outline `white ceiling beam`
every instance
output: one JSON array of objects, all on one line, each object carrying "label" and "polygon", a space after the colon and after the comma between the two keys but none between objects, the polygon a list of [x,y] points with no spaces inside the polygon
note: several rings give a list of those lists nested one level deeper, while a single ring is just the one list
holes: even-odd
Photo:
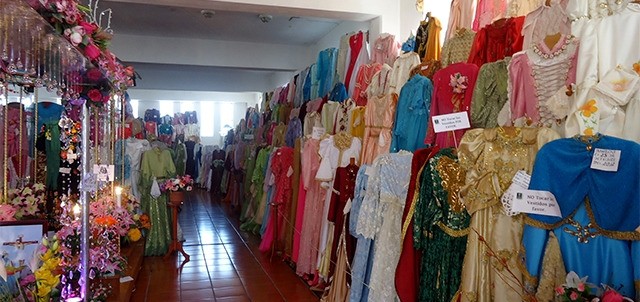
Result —
[{"label": "white ceiling beam", "polygon": [[110,49],[125,62],[135,62],[161,64],[175,64],[237,68],[255,70],[290,71],[294,71],[309,65],[308,59],[309,48],[304,46],[283,45],[230,41],[144,36],[119,34],[114,36]]}]

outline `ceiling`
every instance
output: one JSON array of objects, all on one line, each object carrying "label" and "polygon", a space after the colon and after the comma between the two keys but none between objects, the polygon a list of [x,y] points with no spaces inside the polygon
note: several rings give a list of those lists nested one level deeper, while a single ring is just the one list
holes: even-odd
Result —
[{"label": "ceiling", "polygon": [[340,24],[340,20],[290,16],[272,15],[273,19],[267,23],[263,23],[256,13],[221,11],[214,11],[214,15],[210,18],[206,18],[201,14],[201,9],[184,7],[152,5],[109,1],[101,1],[100,9],[112,8],[112,17],[111,26],[115,34],[125,34],[153,36],[220,40],[293,45],[310,45],[316,42]]}]

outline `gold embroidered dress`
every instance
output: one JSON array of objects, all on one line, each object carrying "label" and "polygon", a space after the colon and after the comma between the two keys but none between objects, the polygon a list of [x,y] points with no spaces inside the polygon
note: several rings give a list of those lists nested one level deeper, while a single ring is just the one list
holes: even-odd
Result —
[{"label": "gold embroidered dress", "polygon": [[[494,301],[522,301],[522,290],[500,262],[489,256],[487,245],[502,259],[506,261],[509,268],[520,281],[523,277],[517,268],[517,256],[523,229],[523,219],[521,215],[508,216],[500,201],[501,196],[507,189],[517,171],[524,170],[530,175],[537,151],[546,143],[559,138],[557,133],[547,128],[493,128],[491,129],[474,129],[465,133],[458,150],[459,163],[466,172],[466,181],[460,193],[471,219],[467,247],[462,272],[462,280],[458,294],[461,301],[487,302]],[[486,243],[481,242],[475,231],[485,238]]]}]

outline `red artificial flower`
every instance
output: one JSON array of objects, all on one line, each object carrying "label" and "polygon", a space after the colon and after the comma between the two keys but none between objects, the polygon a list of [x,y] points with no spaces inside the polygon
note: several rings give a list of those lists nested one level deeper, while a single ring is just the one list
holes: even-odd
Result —
[{"label": "red artificial flower", "polygon": [[102,77],[102,73],[96,68],[91,68],[93,69],[88,70],[86,74],[87,78],[92,82],[97,82]]},{"label": "red artificial flower", "polygon": [[98,102],[100,102],[102,99],[102,95],[98,89],[91,89],[87,94],[91,101]]},{"label": "red artificial flower", "polygon": [[621,302],[624,300],[623,296],[614,290],[613,289],[609,289],[607,290],[606,290],[601,299],[602,302]]},{"label": "red artificial flower", "polygon": [[91,23],[85,21],[81,21],[80,20],[79,25],[82,26],[87,34],[88,35],[92,35],[98,28],[98,27],[95,23],[91,22]]},{"label": "red artificial flower", "polygon": [[96,45],[91,42],[89,44],[85,46],[84,51],[85,55],[92,61],[96,60],[100,55],[101,54],[100,50]]}]

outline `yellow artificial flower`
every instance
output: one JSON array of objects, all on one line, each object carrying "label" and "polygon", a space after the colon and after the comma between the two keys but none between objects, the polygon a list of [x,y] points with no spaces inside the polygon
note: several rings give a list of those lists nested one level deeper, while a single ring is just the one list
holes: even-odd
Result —
[{"label": "yellow artificial flower", "polygon": [[141,239],[142,235],[141,231],[137,228],[131,228],[128,233],[128,237],[132,242],[136,242]]},{"label": "yellow artificial flower", "polygon": [[589,127],[590,128],[587,128],[583,131],[584,135],[588,136],[592,136],[594,135],[593,128]]},{"label": "yellow artificial flower", "polygon": [[640,75],[640,61],[638,62],[633,64],[633,68],[635,72],[639,75]]},{"label": "yellow artificial flower", "polygon": [[598,111],[598,107],[596,105],[596,100],[594,99],[590,99],[585,105],[580,108],[582,115],[588,118],[591,117],[592,114]]}]

